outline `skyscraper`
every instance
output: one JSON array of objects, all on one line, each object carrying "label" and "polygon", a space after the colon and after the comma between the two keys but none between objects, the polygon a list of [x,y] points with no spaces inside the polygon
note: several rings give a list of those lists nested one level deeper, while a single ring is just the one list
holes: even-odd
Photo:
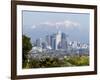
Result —
[{"label": "skyscraper", "polygon": [[61,36],[61,49],[67,49],[67,41],[66,37],[67,37],[65,33],[62,33]]},{"label": "skyscraper", "polygon": [[61,32],[59,30],[56,35],[56,50],[58,50],[61,42]]},{"label": "skyscraper", "polygon": [[50,37],[51,39],[50,35],[47,35],[46,38],[47,45],[50,46],[51,42],[51,41]]},{"label": "skyscraper", "polygon": [[36,46],[38,47],[42,47],[42,42],[41,38],[40,38],[36,40]]},{"label": "skyscraper", "polygon": [[56,48],[56,41],[55,34],[51,35],[50,37],[51,41],[50,39],[51,45],[51,47],[54,51]]}]

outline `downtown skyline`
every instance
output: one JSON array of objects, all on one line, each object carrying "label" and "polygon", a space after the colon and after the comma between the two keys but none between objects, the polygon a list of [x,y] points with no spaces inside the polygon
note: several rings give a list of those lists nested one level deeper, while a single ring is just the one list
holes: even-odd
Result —
[{"label": "downtown skyline", "polygon": [[63,49],[61,50],[66,50],[70,47],[76,49],[82,48],[86,49],[89,48],[89,44],[78,42],[80,41],[70,41],[68,37],[70,37],[68,35],[62,32],[58,31],[57,32],[50,35],[47,35],[43,38],[39,38],[35,40],[37,41],[34,41],[33,46],[34,47],[38,47],[39,48],[51,50],[51,49],[54,50],[58,50]]}]

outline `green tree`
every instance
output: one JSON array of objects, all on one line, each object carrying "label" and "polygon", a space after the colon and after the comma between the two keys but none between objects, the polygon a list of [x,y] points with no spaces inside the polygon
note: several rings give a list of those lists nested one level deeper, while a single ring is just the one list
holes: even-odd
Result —
[{"label": "green tree", "polygon": [[22,56],[23,60],[22,59],[23,63],[23,67],[25,67],[27,65],[28,53],[32,48],[32,44],[31,43],[30,38],[25,35],[23,35],[22,38],[22,48],[23,52]]},{"label": "green tree", "polygon": [[80,56],[82,57],[78,56],[72,56],[74,57],[70,57],[69,60],[66,61],[72,64],[72,65],[79,66],[89,65],[89,57],[87,56]]}]

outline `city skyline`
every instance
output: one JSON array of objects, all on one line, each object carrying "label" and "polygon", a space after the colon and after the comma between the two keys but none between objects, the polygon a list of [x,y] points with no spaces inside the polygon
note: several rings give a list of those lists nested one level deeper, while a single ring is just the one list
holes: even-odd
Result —
[{"label": "city skyline", "polygon": [[65,51],[72,48],[75,49],[79,49],[77,50],[82,49],[89,49],[89,44],[83,43],[76,41],[71,41],[68,39],[68,35],[67,35],[64,33],[59,31],[53,34],[44,36],[44,38],[40,38],[36,39],[33,43],[33,49],[34,47],[39,49],[39,48],[43,49],[52,50],[65,50]]},{"label": "city skyline", "polygon": [[[28,36],[30,37],[32,42],[33,42],[38,38],[44,38],[44,36],[52,34],[58,31],[59,29],[62,32],[67,34],[68,36],[69,34],[69,39],[72,41],[78,41],[84,43],[89,43],[89,24],[90,26],[89,21],[90,21],[89,18],[89,14],[85,14],[73,13],[62,13],[46,12],[38,12],[34,11],[36,12],[28,11],[23,11],[22,16],[23,14],[23,34]],[[81,20],[80,18],[81,15]]]},{"label": "city skyline", "polygon": [[39,38],[35,40],[37,41],[33,42],[37,44],[34,46],[41,47],[43,46],[41,45],[44,45],[43,48],[54,49],[55,50],[62,49],[66,49],[67,48],[67,44],[68,40],[67,39],[67,35],[66,34],[59,31],[55,33],[50,35],[46,35],[44,39],[43,38]]}]

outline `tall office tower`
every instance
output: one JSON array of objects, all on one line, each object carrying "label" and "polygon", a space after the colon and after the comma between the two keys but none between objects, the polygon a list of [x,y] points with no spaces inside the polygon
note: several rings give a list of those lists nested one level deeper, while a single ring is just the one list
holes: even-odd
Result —
[{"label": "tall office tower", "polygon": [[51,38],[50,35],[47,35],[46,38],[47,46],[50,46],[51,42]]},{"label": "tall office tower", "polygon": [[52,49],[55,50],[56,50],[56,39],[54,38],[52,38]]},{"label": "tall office tower", "polygon": [[62,37],[61,35],[61,39],[66,40],[66,34],[65,33],[61,33]]},{"label": "tall office tower", "polygon": [[67,47],[67,42],[66,35],[67,34],[63,33],[61,35],[61,49],[65,49],[66,51]]},{"label": "tall office tower", "polygon": [[53,50],[57,49],[56,48],[56,40],[55,36],[57,35],[54,34],[50,36],[50,43],[51,41],[50,45]]},{"label": "tall office tower", "polygon": [[61,42],[61,32],[59,30],[56,35],[56,50],[58,50]]},{"label": "tall office tower", "polygon": [[38,47],[42,47],[42,39],[40,38],[36,40],[36,46]]}]

